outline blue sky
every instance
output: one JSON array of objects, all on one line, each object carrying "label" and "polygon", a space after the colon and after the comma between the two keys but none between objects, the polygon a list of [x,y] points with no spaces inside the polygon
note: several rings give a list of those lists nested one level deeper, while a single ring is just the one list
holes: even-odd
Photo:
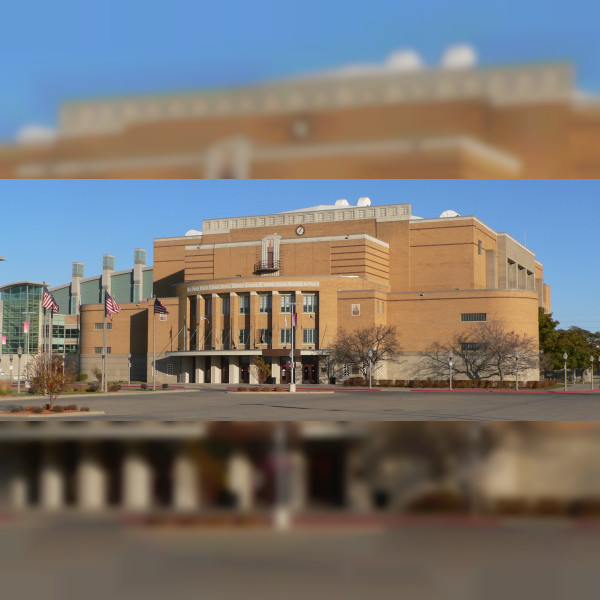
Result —
[{"label": "blue sky", "polygon": [[546,282],[552,286],[552,311],[563,327],[577,325],[593,331],[600,331],[600,248],[598,234],[600,227],[600,181],[490,180],[471,181],[459,180],[194,180],[186,181],[94,180],[4,181],[0,182],[0,255],[8,260],[0,263],[0,284],[21,280],[47,281],[54,285],[70,282],[72,261],[85,262],[85,277],[100,274],[103,254],[115,254],[117,270],[132,268],[134,248],[146,248],[151,265],[154,238],[184,235],[188,229],[202,229],[202,219],[278,212],[333,202],[342,197],[354,205],[360,196],[369,196],[374,204],[411,203],[413,214],[427,218],[438,217],[445,209],[453,209],[463,215],[475,215],[498,232],[506,232],[532,249],[544,266]]},{"label": "blue sky", "polygon": [[184,90],[238,85],[360,62],[381,63],[394,50],[414,47],[431,67],[437,64],[445,47],[458,43],[470,43],[477,49],[480,64],[488,65],[567,60],[576,64],[578,86],[589,91],[600,91],[600,44],[597,32],[600,8],[589,0],[543,1],[506,0],[494,3],[472,0],[401,2],[394,0],[373,0],[361,3],[314,0],[283,2],[265,1],[193,2],[189,0],[115,1],[89,3],[67,0],[46,3],[26,1],[5,4],[0,19],[0,140],[10,140],[21,127],[33,123],[54,127],[59,103],[68,99]]}]

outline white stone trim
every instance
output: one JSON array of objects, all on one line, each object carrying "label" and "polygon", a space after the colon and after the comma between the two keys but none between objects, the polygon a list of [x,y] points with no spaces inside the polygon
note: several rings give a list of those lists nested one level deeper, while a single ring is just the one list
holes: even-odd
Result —
[{"label": "white stone trim", "polygon": [[388,221],[409,220],[411,215],[411,204],[402,204],[378,206],[331,208],[321,210],[298,212],[282,213],[267,215],[237,217],[203,220],[203,234],[218,233],[226,233],[234,229],[238,229],[318,223],[329,223],[367,219],[374,219],[379,222]]},{"label": "white stone trim", "polygon": [[298,287],[307,288],[320,287],[320,281],[274,281],[270,279],[269,281],[264,281],[232,283],[210,284],[191,286],[187,286],[187,293],[204,292],[215,290],[225,290],[237,289],[260,288],[287,287],[295,289]]}]

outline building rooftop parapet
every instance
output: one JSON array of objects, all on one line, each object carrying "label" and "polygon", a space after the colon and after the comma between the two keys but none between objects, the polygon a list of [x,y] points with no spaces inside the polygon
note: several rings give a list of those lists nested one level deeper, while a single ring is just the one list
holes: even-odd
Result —
[{"label": "building rooftop parapet", "polygon": [[538,102],[573,102],[573,67],[568,63],[555,62],[538,64],[480,68],[446,69],[422,69],[406,72],[390,69],[375,73],[354,73],[350,76],[341,77],[328,74],[281,80],[231,89],[72,101],[62,104],[60,111],[60,137],[70,136],[117,133],[136,123],[148,123],[174,119],[219,117],[235,115],[303,113],[336,108],[350,108],[362,106],[382,106],[414,102],[473,100],[484,100],[499,106]]},{"label": "building rooftop parapet", "polygon": [[329,223],[373,219],[378,222],[408,220],[411,216],[411,204],[401,204],[378,206],[351,206],[340,208],[329,208],[311,211],[292,211],[284,213],[226,218],[203,220],[203,227],[204,234],[217,233],[227,233],[234,229],[292,225],[303,225],[313,223]]}]

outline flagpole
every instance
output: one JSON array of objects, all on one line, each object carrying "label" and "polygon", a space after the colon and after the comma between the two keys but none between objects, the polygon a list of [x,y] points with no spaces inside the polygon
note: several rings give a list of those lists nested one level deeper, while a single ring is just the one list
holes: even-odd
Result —
[{"label": "flagpole", "polygon": [[153,370],[153,390],[156,391],[156,346],[155,342],[156,332],[156,315],[154,309],[155,297],[153,294],[153,300],[152,305],[153,309],[152,313],[153,327],[153,362],[152,366]]},{"label": "flagpole", "polygon": [[106,370],[107,362],[107,313],[106,308],[107,292],[105,289],[104,298],[104,308],[103,333],[103,345],[102,368],[102,391],[107,392],[107,368]]}]

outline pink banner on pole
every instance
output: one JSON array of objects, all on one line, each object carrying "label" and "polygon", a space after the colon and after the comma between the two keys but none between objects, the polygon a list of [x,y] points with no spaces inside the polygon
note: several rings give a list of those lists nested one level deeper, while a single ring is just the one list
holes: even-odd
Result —
[{"label": "pink banner on pole", "polygon": [[7,338],[6,336],[2,336],[2,345],[6,345]]},{"label": "pink banner on pole", "polygon": [[24,329],[24,333],[28,333],[29,331],[29,322],[27,321],[26,320],[23,324]]}]

